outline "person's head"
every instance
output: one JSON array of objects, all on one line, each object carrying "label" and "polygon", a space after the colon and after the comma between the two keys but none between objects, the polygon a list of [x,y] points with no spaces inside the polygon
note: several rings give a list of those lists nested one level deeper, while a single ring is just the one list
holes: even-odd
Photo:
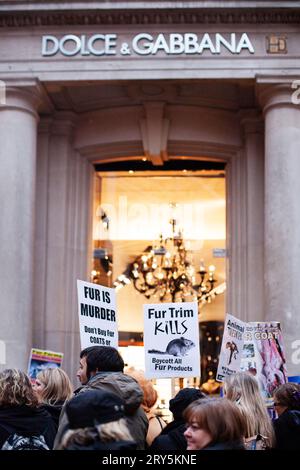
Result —
[{"label": "person's head", "polygon": [[184,410],[193,402],[199,399],[205,398],[206,394],[199,390],[195,388],[188,388],[188,387],[180,390],[176,395],[176,396],[169,401],[169,408],[172,413],[175,420],[181,420]]},{"label": "person's head", "polygon": [[226,377],[224,381],[224,392],[227,399],[238,404],[239,407],[246,420],[247,428],[246,438],[258,434],[260,434],[268,438],[268,445],[271,446],[274,444],[274,435],[272,423],[267,411],[267,409],[259,389],[259,385],[257,379],[250,372],[240,372]]},{"label": "person's head", "polygon": [[158,394],[151,381],[146,379],[142,370],[137,370],[133,368],[126,369],[126,374],[131,376],[137,381],[141,388],[143,393],[143,400],[141,404],[145,412],[148,413],[155,404],[158,398]]},{"label": "person's head", "polygon": [[39,400],[39,401],[53,405],[59,402],[64,402],[65,400],[69,400],[72,396],[72,385],[68,376],[62,369],[58,368],[48,368],[38,373],[35,384],[33,384],[33,388]]},{"label": "person's head", "polygon": [[123,399],[113,393],[102,390],[97,389],[93,390],[88,390],[77,395],[70,400],[66,405],[66,413],[68,418],[70,431],[63,437],[62,448],[66,448],[72,444],[87,444],[95,441],[96,436],[103,442],[108,442],[120,440],[126,440],[133,441],[132,437],[128,429],[124,418],[125,414],[125,403]]},{"label": "person's head", "polygon": [[187,424],[187,428],[184,434],[187,441],[187,450],[199,450],[204,448],[210,444],[240,442],[242,442],[245,432],[245,421],[239,409],[235,404],[224,398],[204,398],[195,401],[189,405],[183,414],[185,420]]},{"label": "person's head", "polygon": [[255,378],[252,373],[246,372],[240,372],[226,377],[224,381],[224,393],[226,394],[226,398],[232,401],[236,402],[240,402],[249,399],[251,400],[252,398],[257,399],[257,396],[261,397],[257,380]]},{"label": "person's head", "polygon": [[274,399],[274,404],[276,411],[279,417],[285,410],[295,410],[300,411],[300,384],[294,383],[286,383],[278,387],[275,391],[273,399]]},{"label": "person's head", "polygon": [[92,377],[98,372],[123,372],[124,366],[124,362],[120,354],[115,348],[107,346],[92,346],[85,349],[81,351],[80,356],[80,366],[77,375],[78,378],[83,385],[87,383],[91,377]]},{"label": "person's head", "polygon": [[66,413],[68,417],[69,425],[70,429],[84,428],[106,423],[116,421],[124,417],[125,414],[124,409],[125,404],[123,399],[117,395],[113,393],[98,389],[87,390],[76,395],[66,404]]},{"label": "person's head", "polygon": [[34,392],[29,378],[25,373],[17,369],[7,369],[0,373],[0,407],[10,406],[25,405],[31,407],[38,407],[38,401],[37,397]]}]

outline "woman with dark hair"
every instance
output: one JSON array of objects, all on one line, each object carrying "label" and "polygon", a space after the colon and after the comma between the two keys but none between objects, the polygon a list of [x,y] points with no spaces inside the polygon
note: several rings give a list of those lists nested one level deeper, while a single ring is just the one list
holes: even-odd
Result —
[{"label": "woman with dark hair", "polygon": [[205,398],[194,402],[184,411],[183,416],[187,423],[187,428],[184,434],[187,440],[187,450],[245,450],[243,442],[246,430],[246,424],[244,418],[236,405],[225,398]]},{"label": "woman with dark hair", "polygon": [[50,415],[43,407],[39,405],[38,399],[33,391],[29,377],[23,372],[16,369],[7,369],[0,373],[0,449],[5,450],[18,450],[41,449],[46,450],[52,448],[56,432],[54,423]]},{"label": "woman with dark hair", "polygon": [[280,386],[275,390],[274,397],[274,406],[279,418],[274,421],[274,426],[276,438],[276,449],[287,450],[299,450],[300,444],[300,385],[295,383],[287,383]]}]

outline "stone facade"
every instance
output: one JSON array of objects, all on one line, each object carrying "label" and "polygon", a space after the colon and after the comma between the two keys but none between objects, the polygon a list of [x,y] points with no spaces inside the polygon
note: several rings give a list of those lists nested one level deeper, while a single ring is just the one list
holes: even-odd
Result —
[{"label": "stone facade", "polygon": [[[290,2],[254,2],[237,2],[229,9],[224,2],[121,2],[27,2],[25,12],[23,2],[13,1],[0,4],[0,77],[7,93],[0,107],[1,199],[4,203],[0,234],[1,246],[0,279],[1,339],[6,345],[6,365],[26,368],[30,345],[65,352],[65,368],[73,376],[79,356],[79,338],[76,311],[76,279],[88,278],[90,256],[93,162],[131,160],[146,154],[156,166],[183,155],[195,158],[212,158],[226,162],[228,183],[227,205],[228,281],[227,311],[245,320],[280,320],[283,327],[289,375],[300,373],[300,317],[299,313],[300,255],[299,184],[300,106],[297,102],[297,88],[292,88],[293,81],[300,78],[299,24],[300,10],[290,6]],[[59,41],[66,35],[73,36],[66,44],[66,51],[95,34],[99,35],[96,51],[101,52],[105,35],[114,35],[111,54],[92,55],[81,45],[78,54],[69,56],[60,52],[46,56],[42,55],[43,36],[51,36]],[[202,42],[202,51],[170,53],[170,36],[177,41]],[[141,54],[131,48],[135,37],[145,33],[140,43],[159,41],[155,53]],[[224,42],[232,40],[239,41],[245,33],[253,47],[234,52]],[[218,33],[224,40],[219,53],[213,43]]]}]

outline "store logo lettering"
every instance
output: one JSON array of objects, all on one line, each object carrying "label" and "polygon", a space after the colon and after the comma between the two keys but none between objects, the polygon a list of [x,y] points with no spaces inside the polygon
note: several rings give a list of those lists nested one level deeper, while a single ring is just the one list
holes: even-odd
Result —
[{"label": "store logo lettering", "polygon": [[68,34],[60,38],[52,35],[44,35],[42,38],[42,56],[53,56],[59,53],[65,56],[92,56],[129,55],[134,54],[146,56],[161,53],[169,55],[178,55],[183,54],[196,55],[200,55],[206,52],[213,54],[220,54],[224,51],[228,51],[232,54],[239,54],[244,50],[251,54],[254,54],[254,48],[247,34],[243,33],[238,35],[235,32],[225,36],[219,33],[211,34],[206,33],[200,36],[194,33],[186,33],[182,34],[178,33],[152,35],[147,33],[139,33],[129,42],[120,41],[117,34],[94,34],[93,36]]}]

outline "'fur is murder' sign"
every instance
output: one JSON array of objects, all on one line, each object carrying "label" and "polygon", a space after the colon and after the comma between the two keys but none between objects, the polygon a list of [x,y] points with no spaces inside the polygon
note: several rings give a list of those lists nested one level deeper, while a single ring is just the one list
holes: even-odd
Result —
[{"label": "'fur is murder' sign", "polygon": [[91,346],[107,346],[118,347],[118,334],[116,308],[116,297],[114,289],[83,281],[77,279],[78,303],[79,325],[80,329],[81,349]]}]

